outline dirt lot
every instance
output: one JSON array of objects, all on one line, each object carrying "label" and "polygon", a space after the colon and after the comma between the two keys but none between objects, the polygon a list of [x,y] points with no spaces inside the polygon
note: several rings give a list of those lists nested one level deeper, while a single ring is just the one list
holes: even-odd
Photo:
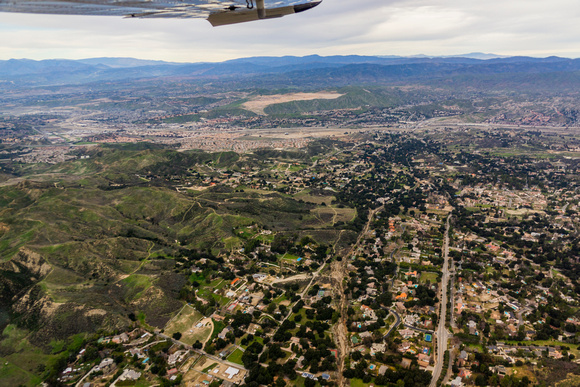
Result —
[{"label": "dirt lot", "polygon": [[182,381],[182,384],[188,387],[197,387],[208,386],[203,382],[208,382],[210,383],[215,379],[212,377],[194,370],[191,370],[185,374]]},{"label": "dirt lot", "polygon": [[230,379],[228,375],[224,372],[231,366],[211,359],[203,358],[195,364],[193,371],[201,372],[209,375],[215,378],[217,378],[237,384],[242,383],[246,375],[246,371],[238,368],[234,367],[239,371],[237,375]]},{"label": "dirt lot", "polygon": [[270,105],[296,101],[303,101],[321,99],[336,99],[344,95],[333,92],[319,92],[317,93],[295,93],[279,95],[269,95],[256,97],[242,105],[244,109],[251,111],[259,115],[265,115],[264,109]]}]

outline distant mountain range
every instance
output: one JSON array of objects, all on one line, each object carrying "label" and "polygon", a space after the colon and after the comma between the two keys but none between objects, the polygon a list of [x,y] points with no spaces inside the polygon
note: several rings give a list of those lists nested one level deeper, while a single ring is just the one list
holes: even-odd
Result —
[{"label": "distant mountain range", "polygon": [[83,63],[91,65],[101,65],[106,66],[112,68],[121,68],[140,67],[145,66],[168,65],[179,65],[180,63],[162,61],[154,60],[146,60],[131,58],[117,58],[104,57],[100,58],[94,58],[78,60],[77,62]]},{"label": "distant mountain range", "polygon": [[580,59],[573,59],[557,57],[540,58],[524,57],[503,57],[491,54],[474,53],[460,56],[438,57],[417,56],[413,57],[381,56],[322,56],[314,55],[302,57],[289,56],[279,57],[254,57],[237,59],[216,63],[178,63],[127,58],[97,58],[78,60],[62,60],[58,59],[37,61],[25,59],[15,59],[0,61],[0,86],[6,87],[29,86],[46,86],[154,78],[211,79],[235,78],[246,79],[259,77],[257,83],[262,79],[280,79],[293,84],[305,84],[314,85],[322,81],[334,80],[339,85],[358,83],[386,83],[454,77],[511,74],[577,74],[580,70]]}]

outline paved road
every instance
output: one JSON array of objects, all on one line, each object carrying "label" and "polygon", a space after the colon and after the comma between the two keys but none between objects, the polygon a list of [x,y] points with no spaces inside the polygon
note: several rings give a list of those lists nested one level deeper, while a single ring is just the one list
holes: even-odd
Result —
[{"label": "paved road", "polygon": [[[299,294],[299,299],[293,304],[288,308],[289,310],[286,316],[280,321],[280,325],[286,321],[292,314],[291,309],[302,300],[312,285],[315,280],[323,269],[325,268],[327,264],[330,259],[331,258],[327,257],[324,262],[312,275],[308,275],[305,279],[311,278],[310,283],[306,286],[301,294]],[[295,282],[297,276],[293,276],[295,277],[291,277]],[[282,282],[280,282],[274,282],[278,284]]]},{"label": "paved road", "polygon": [[394,324],[389,330],[383,337],[385,340],[401,323],[401,319],[397,312],[393,310],[391,310],[385,307],[383,307],[383,309],[390,313],[394,315],[396,319],[396,321]]},{"label": "paved road", "polygon": [[[454,316],[454,311],[456,306],[455,303],[455,278],[453,275],[450,280],[451,281],[450,292],[450,296],[449,294],[450,299],[451,309],[451,315],[450,324],[452,329],[453,329],[457,328],[456,320]],[[451,273],[454,274],[455,272]]]},{"label": "paved road", "polygon": [[449,262],[448,258],[449,252],[449,232],[451,215],[448,216],[446,223],[446,228],[444,236],[443,251],[444,257],[443,274],[441,284],[440,316],[436,333],[436,361],[431,383],[429,387],[436,387],[439,378],[443,367],[444,354],[447,349],[449,334],[445,326],[446,321],[447,301],[447,290],[449,282]]},{"label": "paved road", "polygon": [[242,365],[224,360],[216,356],[208,354],[208,353],[200,349],[194,349],[192,346],[175,339],[164,334],[160,333],[156,333],[156,335],[165,339],[168,339],[172,341],[176,344],[181,345],[186,348],[201,355],[203,355],[212,360],[220,362],[232,367],[246,371],[245,367]]},{"label": "paved road", "polygon": [[[391,282],[391,288],[394,287],[395,280],[396,280],[399,268],[399,265],[397,265]],[[399,249],[398,247],[391,252],[390,256],[390,260],[393,261],[394,261],[394,256]]]},{"label": "paved road", "polygon": [[75,385],[75,387],[79,387],[82,386],[83,382],[89,375],[93,373],[93,372],[98,366],[99,365],[95,365],[91,370],[82,377]]},{"label": "paved road", "polygon": [[[391,332],[402,323],[400,316],[395,310],[389,309],[385,307],[381,307],[385,310],[390,313],[394,315],[396,319],[397,320],[395,325],[384,335],[384,338],[388,337]],[[407,324],[403,324],[403,326],[409,329],[415,330],[423,333],[434,334],[434,332],[430,330],[420,328]]]}]

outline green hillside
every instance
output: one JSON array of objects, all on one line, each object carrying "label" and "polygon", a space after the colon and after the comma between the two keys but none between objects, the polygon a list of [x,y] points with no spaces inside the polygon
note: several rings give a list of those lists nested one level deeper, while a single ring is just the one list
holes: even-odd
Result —
[{"label": "green hillside", "polygon": [[[320,227],[319,214],[310,212],[314,205],[277,192],[263,193],[251,189],[237,190],[221,185],[198,190],[175,188],[186,183],[201,184],[203,179],[230,174],[234,171],[264,165],[271,157],[307,161],[307,153],[262,152],[242,157],[234,153],[179,152],[138,145],[91,148],[89,159],[76,160],[54,165],[14,165],[12,180],[19,177],[17,184],[0,186],[0,321],[4,330],[0,345],[0,357],[13,359],[24,356],[29,363],[18,360],[17,365],[0,370],[8,379],[23,364],[29,365],[15,381],[19,383],[33,383],[39,364],[47,365],[64,355],[72,337],[99,331],[109,332],[131,326],[135,317],[148,326],[161,328],[184,305],[179,293],[188,282],[187,274],[181,268],[191,257],[216,259],[220,253],[243,247],[248,236],[238,236],[235,230],[258,223],[268,229],[291,231],[306,227]],[[56,353],[50,345],[52,339],[66,344]],[[330,230],[325,238],[336,239],[338,231]],[[16,343],[11,332],[17,332],[21,339]]]},{"label": "green hillside", "polygon": [[296,101],[271,105],[264,110],[269,115],[291,114],[338,109],[352,109],[370,107],[393,107],[401,104],[406,97],[404,93],[392,88],[375,88],[345,87],[336,91],[344,95],[336,99],[325,100],[301,101]]}]

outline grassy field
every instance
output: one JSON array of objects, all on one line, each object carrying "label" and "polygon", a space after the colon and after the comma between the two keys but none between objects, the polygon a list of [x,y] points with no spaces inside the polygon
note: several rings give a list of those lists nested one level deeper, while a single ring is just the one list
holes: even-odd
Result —
[{"label": "grassy field", "polygon": [[338,208],[332,207],[333,211],[335,211],[337,215],[336,219],[337,223],[338,221],[349,222],[353,220],[355,218],[356,214],[356,209],[350,208]]},{"label": "grassy field", "polygon": [[436,273],[427,272],[423,272],[421,273],[420,282],[423,284],[427,282],[428,281],[432,284],[436,284],[438,281],[438,274]]},{"label": "grassy field", "polygon": [[301,308],[297,313],[293,313],[291,317],[290,318],[293,322],[295,317],[295,316],[300,315],[302,316],[302,319],[297,323],[302,325],[304,324],[308,321],[315,321],[313,320],[309,320],[306,316],[306,310],[305,308]]},{"label": "grassy field", "polygon": [[179,331],[182,335],[180,340],[187,344],[192,345],[198,340],[203,343],[211,333],[213,327],[209,326],[201,328],[195,328],[195,326],[203,317],[203,315],[191,307],[186,305],[183,310],[172,320],[167,325],[165,328],[165,334],[170,336]]},{"label": "grassy field", "polygon": [[274,240],[275,236],[274,234],[266,235],[261,235],[263,234],[256,236],[256,240],[257,239],[267,244],[272,242]]},{"label": "grassy field", "polygon": [[467,344],[466,346],[471,349],[477,352],[483,353],[483,348],[481,344]]},{"label": "grassy field", "polygon": [[336,197],[332,196],[325,196],[311,195],[309,190],[305,190],[293,196],[297,200],[302,200],[306,202],[313,203],[319,205],[323,203],[324,203],[328,206],[330,205],[332,201]]},{"label": "grassy field", "polygon": [[537,380],[536,376],[532,370],[526,366],[522,367],[512,367],[511,371],[513,375],[517,376],[518,378],[522,378],[526,375],[532,382],[536,382]]},{"label": "grassy field", "polygon": [[305,378],[301,376],[298,376],[293,382],[292,380],[292,385],[296,387],[304,387]]},{"label": "grassy field", "polygon": [[234,363],[238,364],[243,365],[242,358],[243,352],[238,348],[229,356],[228,356],[227,360]]},{"label": "grassy field", "polygon": [[223,241],[224,245],[227,250],[236,250],[241,248],[244,244],[244,243],[241,238],[235,237],[230,237],[228,238],[224,238]]},{"label": "grassy field", "polygon": [[220,306],[222,306],[226,305],[230,300],[229,298],[216,294],[213,293],[214,288],[210,286],[209,287],[205,287],[201,289],[197,292],[198,297],[201,297],[205,299],[210,299],[208,298],[213,297],[218,304],[219,302]]},{"label": "grassy field", "polygon": [[286,294],[282,294],[282,295],[278,297],[273,300],[274,303],[279,304],[282,302],[287,300],[287,298]]},{"label": "grassy field", "polygon": [[298,263],[298,256],[286,253],[280,258],[280,259],[294,263]]},{"label": "grassy field", "polygon": [[255,229],[247,227],[242,227],[235,230],[235,235],[244,239],[248,239],[254,236],[256,233]]},{"label": "grassy field", "polygon": [[320,227],[324,227],[331,226],[338,222],[344,222],[346,223],[352,221],[356,215],[356,210],[351,208],[320,207],[318,207],[310,213],[314,214],[321,223]]},{"label": "grassy field", "polygon": [[306,168],[306,166],[302,165],[292,165],[287,169],[291,172],[297,172],[302,170]]},{"label": "grassy field", "polygon": [[214,367],[218,365],[218,363],[212,363],[211,365],[207,367],[202,370],[203,373],[207,373],[213,369]]},{"label": "grassy field", "polygon": [[226,326],[227,325],[223,322],[218,320],[214,320],[212,319],[214,327],[212,332],[211,335],[211,339],[215,339],[218,335]]},{"label": "grassy field", "polygon": [[580,375],[570,375],[570,378],[567,379],[561,382],[559,382],[554,386],[559,387],[575,387],[580,386]]},{"label": "grassy field", "polygon": [[199,273],[192,273],[189,277],[189,281],[191,282],[195,281],[199,282],[203,282],[205,279],[205,278],[202,274],[202,273],[197,272]]},{"label": "grassy field", "polygon": [[125,299],[129,301],[135,300],[139,298],[145,290],[152,286],[152,279],[148,276],[134,274],[120,281],[128,287]]},{"label": "grassy field", "polygon": [[10,362],[5,358],[0,358],[0,384],[4,386],[36,386],[40,384],[42,380],[38,377]]},{"label": "grassy field", "polygon": [[373,385],[375,384],[371,381],[370,383],[365,383],[360,379],[350,379],[350,386],[353,387],[367,387]]},{"label": "grassy field", "polygon": [[38,376],[37,368],[39,364],[47,364],[50,360],[56,356],[43,353],[40,349],[33,347],[27,339],[28,331],[18,328],[14,325],[8,325],[2,333],[0,347],[5,350],[9,350],[12,354],[0,358],[0,385],[5,386],[16,386],[20,385],[31,386],[36,386],[42,381]]},{"label": "grassy field", "polygon": [[221,289],[231,282],[221,279],[217,279],[213,281],[212,281],[209,286],[208,288],[211,289],[217,289],[217,290]]},{"label": "grassy field", "polygon": [[47,276],[44,281],[52,286],[57,287],[64,287],[68,286],[81,284],[86,283],[86,279],[78,275],[72,271],[62,268],[58,267],[54,267],[52,271]]}]

